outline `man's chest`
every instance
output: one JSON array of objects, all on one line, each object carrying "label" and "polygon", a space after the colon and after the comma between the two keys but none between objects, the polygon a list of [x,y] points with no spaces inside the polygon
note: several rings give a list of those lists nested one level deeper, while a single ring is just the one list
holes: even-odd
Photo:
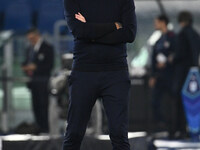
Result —
[{"label": "man's chest", "polygon": [[170,49],[171,43],[169,39],[165,37],[166,38],[162,38],[158,40],[154,47],[154,48],[156,52],[157,53],[164,52],[162,53],[167,53]]},{"label": "man's chest", "polygon": [[43,63],[45,59],[45,55],[44,51],[39,51],[37,52],[36,52],[34,57],[34,61],[36,64]]},{"label": "man's chest", "polygon": [[101,23],[105,22],[109,22],[120,21],[121,15],[121,9],[122,7],[120,1],[122,0],[83,0],[78,0],[79,5],[81,12],[88,22],[101,22]]}]

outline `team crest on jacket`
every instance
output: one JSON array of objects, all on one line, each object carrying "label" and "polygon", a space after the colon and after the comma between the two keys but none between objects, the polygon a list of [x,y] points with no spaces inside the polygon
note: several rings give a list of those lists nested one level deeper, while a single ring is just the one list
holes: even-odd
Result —
[{"label": "team crest on jacket", "polygon": [[44,54],[39,54],[38,57],[38,58],[41,62],[44,58]]},{"label": "team crest on jacket", "polygon": [[164,42],[164,47],[167,48],[171,47],[170,46],[170,43],[167,41]]}]

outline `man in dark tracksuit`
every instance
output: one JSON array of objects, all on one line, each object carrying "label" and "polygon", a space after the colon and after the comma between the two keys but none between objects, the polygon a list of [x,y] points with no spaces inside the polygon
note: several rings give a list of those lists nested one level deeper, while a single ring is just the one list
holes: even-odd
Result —
[{"label": "man in dark tracksuit", "polygon": [[167,92],[169,93],[171,88],[172,83],[173,69],[172,65],[168,62],[168,60],[169,56],[173,54],[175,50],[174,48],[175,44],[175,37],[174,33],[168,30],[167,26],[169,22],[168,18],[164,15],[159,15],[155,20],[155,27],[156,29],[161,31],[162,33],[161,37],[159,39],[156,43],[153,48],[152,59],[152,73],[149,82],[150,87],[153,88],[152,99],[153,112],[154,118],[158,126],[157,125],[157,130],[159,130],[164,127],[166,126],[166,119],[163,115],[161,110],[161,106],[163,97],[163,94]]},{"label": "man in dark tracksuit", "polygon": [[68,124],[63,145],[63,150],[79,150],[93,106],[97,98],[102,98],[106,113],[107,114],[110,136],[114,150],[130,150],[130,146],[128,140],[127,130],[128,120],[128,95],[130,86],[130,82],[126,57],[127,57],[126,50],[126,43],[134,41],[136,33],[136,23],[135,8],[133,0],[74,0],[64,0],[65,14],[68,25],[74,36],[75,40],[73,68],[69,80],[69,97],[70,103],[68,115]]},{"label": "man in dark tracksuit", "polygon": [[49,131],[48,122],[48,83],[51,72],[53,68],[54,58],[54,56],[53,47],[44,41],[40,35],[38,30],[33,28],[29,30],[27,34],[27,38],[30,42],[33,45],[28,49],[25,62],[23,64],[23,69],[27,75],[31,78],[31,80],[28,84],[29,89],[30,88],[32,96],[32,103],[35,120],[39,128],[39,132],[46,133]]},{"label": "man in dark tracksuit", "polygon": [[181,30],[177,36],[176,50],[174,58],[172,62],[175,67],[174,81],[173,88],[173,92],[177,98],[177,119],[176,130],[181,132],[181,136],[185,136],[186,132],[186,124],[183,107],[181,97],[181,91],[185,82],[187,75],[191,66],[199,66],[199,62],[200,42],[200,37],[196,30],[192,27],[193,21],[192,15],[188,11],[184,11],[179,14],[178,19],[179,24],[181,28]]}]

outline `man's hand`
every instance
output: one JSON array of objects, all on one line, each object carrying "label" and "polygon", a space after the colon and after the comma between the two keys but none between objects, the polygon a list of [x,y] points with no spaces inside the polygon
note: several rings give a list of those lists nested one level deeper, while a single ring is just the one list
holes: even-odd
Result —
[{"label": "man's hand", "polygon": [[122,24],[118,22],[115,22],[115,25],[117,30],[122,28]]},{"label": "man's hand", "polygon": [[29,66],[29,70],[33,71],[37,69],[35,68],[37,68],[35,64],[30,64]]},{"label": "man's hand", "polygon": [[149,86],[150,88],[154,88],[156,82],[156,78],[155,77],[151,77],[149,80]]},{"label": "man's hand", "polygon": [[164,63],[158,63],[157,66],[158,69],[164,69],[166,66],[166,64]]},{"label": "man's hand", "polygon": [[29,64],[27,65],[22,67],[22,69],[28,76],[32,76],[33,75],[33,71],[35,71],[37,67],[36,66],[35,64]]},{"label": "man's hand", "polygon": [[84,23],[86,23],[86,20],[84,16],[79,12],[77,13],[79,14],[75,14],[75,18],[80,21]]},{"label": "man's hand", "polygon": [[168,60],[169,63],[172,64],[174,60],[174,55],[172,54],[173,55],[169,55]]},{"label": "man's hand", "polygon": [[[79,12],[77,13],[79,14],[75,14],[75,18],[80,21],[84,23],[86,23],[86,20],[84,16]],[[115,25],[117,30],[122,28],[122,24],[119,22],[115,22]]]},{"label": "man's hand", "polygon": [[35,68],[37,68],[35,64],[29,64],[21,68],[25,71],[33,71],[37,69]]}]

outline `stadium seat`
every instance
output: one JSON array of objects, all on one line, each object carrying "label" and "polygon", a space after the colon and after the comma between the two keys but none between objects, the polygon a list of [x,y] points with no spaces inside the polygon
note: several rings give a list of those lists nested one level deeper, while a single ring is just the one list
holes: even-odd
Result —
[{"label": "stadium seat", "polygon": [[34,12],[37,13],[38,13],[39,10],[41,5],[46,4],[52,3],[57,4],[59,4],[57,3],[63,1],[61,0],[30,0],[31,2],[31,6]]},{"label": "stadium seat", "polygon": [[36,13],[37,13],[40,7],[40,4],[41,0],[30,0],[32,10]]},{"label": "stadium seat", "polygon": [[0,0],[0,9],[3,10],[4,10],[8,7],[10,6],[8,5],[15,4],[30,4],[30,0]]},{"label": "stadium seat", "polygon": [[2,0],[0,0],[0,13],[2,13],[5,6],[4,1]]},{"label": "stadium seat", "polygon": [[26,4],[15,3],[11,4],[6,8],[5,13],[4,25],[4,29],[12,29],[18,32],[23,32],[30,28],[32,26],[31,11],[30,6],[27,4]]},{"label": "stadium seat", "polygon": [[37,20],[38,24],[37,25],[40,31],[44,33],[44,32],[53,33],[53,29],[54,25],[57,20],[61,20],[64,19],[63,11],[63,7],[61,3],[58,3],[58,0],[57,3],[50,2],[48,3],[42,3],[40,7],[40,9],[38,13],[38,22]]}]

